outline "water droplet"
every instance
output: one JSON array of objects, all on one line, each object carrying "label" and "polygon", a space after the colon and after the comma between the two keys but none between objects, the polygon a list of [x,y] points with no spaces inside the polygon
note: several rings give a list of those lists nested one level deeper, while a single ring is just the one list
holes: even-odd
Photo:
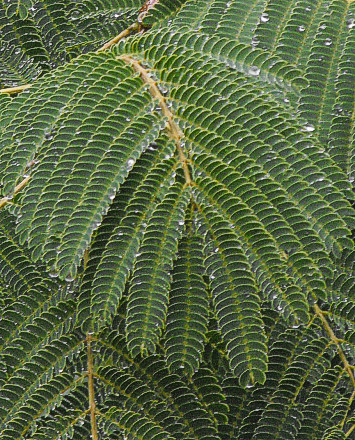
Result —
[{"label": "water droplet", "polygon": [[309,132],[313,132],[315,129],[315,127],[313,125],[309,124],[308,124],[304,126],[305,130],[305,131]]},{"label": "water droplet", "polygon": [[249,74],[253,76],[258,76],[260,73],[260,69],[256,66],[251,66],[249,69]]},{"label": "water droplet", "polygon": [[348,29],[353,29],[351,28],[355,27],[355,19],[353,18],[351,18],[347,20],[347,25]]},{"label": "water droplet", "polygon": [[116,195],[116,189],[115,187],[113,188],[109,191],[108,196],[111,201],[114,200],[114,199]]},{"label": "water droplet", "polygon": [[327,46],[331,46],[332,42],[333,41],[329,38],[326,38],[325,43],[323,43]]},{"label": "water droplet", "polygon": [[260,16],[260,21],[265,23],[266,22],[270,21],[269,20],[269,17],[267,13],[262,13],[261,18]]},{"label": "water droplet", "polygon": [[305,26],[302,25],[298,27],[298,31],[300,32],[304,32],[305,30]]},{"label": "water droplet", "polygon": [[74,10],[73,12],[72,10],[71,17],[73,19],[75,19],[79,17],[80,15],[80,11],[78,10]]},{"label": "water droplet", "polygon": [[127,171],[130,171],[132,169],[135,162],[135,160],[133,159],[128,159],[127,164]]},{"label": "water droplet", "polygon": [[252,36],[251,45],[255,48],[259,43],[259,41],[255,35],[253,38]]}]

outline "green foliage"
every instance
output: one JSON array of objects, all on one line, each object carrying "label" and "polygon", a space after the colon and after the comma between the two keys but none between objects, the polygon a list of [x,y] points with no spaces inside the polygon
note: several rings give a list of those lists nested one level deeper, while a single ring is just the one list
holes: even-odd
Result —
[{"label": "green foliage", "polygon": [[[351,438],[354,432],[355,291],[354,210],[354,81],[355,1],[266,0],[149,0],[143,9],[139,0],[7,1],[0,3],[0,82],[3,88],[31,82],[31,87],[12,96],[0,90],[0,292],[0,438],[5,440],[28,439],[101,439],[268,440],[334,440]],[[103,44],[129,27],[130,34],[108,50],[100,50]]]}]

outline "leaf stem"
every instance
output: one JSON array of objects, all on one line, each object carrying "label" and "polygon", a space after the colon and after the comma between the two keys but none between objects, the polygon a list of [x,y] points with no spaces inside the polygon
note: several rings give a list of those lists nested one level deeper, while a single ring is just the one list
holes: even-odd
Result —
[{"label": "leaf stem", "polygon": [[350,429],[346,432],[345,437],[345,438],[349,438],[351,434],[355,429],[355,424],[353,424]]},{"label": "leaf stem", "polygon": [[338,354],[343,363],[345,369],[350,378],[352,384],[355,390],[355,378],[353,373],[352,368],[345,355],[339,342],[339,340],[334,333],[327,320],[323,312],[317,304],[314,304],[313,308],[314,308],[316,314],[321,321],[326,332],[330,338],[332,343],[336,344]]},{"label": "leaf stem", "polygon": [[151,95],[158,100],[163,114],[168,120],[168,124],[167,128],[171,138],[175,141],[180,160],[185,176],[186,184],[190,186],[193,184],[188,165],[188,160],[181,145],[181,140],[184,135],[180,128],[174,120],[174,116],[167,106],[166,101],[159,89],[156,83],[149,75],[149,73],[138,61],[127,55],[121,55],[119,58],[131,65],[136,72],[140,74],[142,80],[150,86]]},{"label": "leaf stem", "polygon": [[[30,180],[31,176],[28,176],[23,180],[15,187],[13,195],[14,196],[24,188]],[[8,197],[3,197],[5,198],[0,199],[0,209],[2,208],[11,202],[12,198]]]},{"label": "leaf stem", "polygon": [[92,335],[88,334],[86,339],[87,343],[87,367],[88,383],[89,405],[89,410],[91,418],[91,426],[92,440],[98,440],[98,435],[96,419],[96,406],[94,390],[94,370],[93,366],[92,341]]},{"label": "leaf stem", "polygon": [[0,94],[13,94],[18,93],[26,89],[30,88],[32,84],[26,84],[24,85],[13,87],[8,88],[0,89]]},{"label": "leaf stem", "polygon": [[128,36],[129,35],[134,31],[138,30],[139,26],[139,24],[137,23],[133,23],[133,24],[119,34],[108,42],[104,44],[101,48],[97,50],[97,52],[101,52],[106,50],[108,49],[122,39]]},{"label": "leaf stem", "polygon": [[[138,30],[139,26],[138,22],[135,22],[126,29],[112,39],[106,43],[100,48],[97,51],[98,53],[106,50],[110,48],[119,41],[124,38],[131,34],[133,32]],[[21,85],[19,86],[1,89],[0,90],[0,94],[15,94],[20,92],[31,87],[33,85],[31,84],[24,84],[26,85]]]},{"label": "leaf stem", "polygon": [[344,416],[343,419],[340,424],[341,429],[343,428],[346,423],[347,418],[353,402],[355,397],[355,390],[354,390],[349,400],[348,405],[348,410]]}]

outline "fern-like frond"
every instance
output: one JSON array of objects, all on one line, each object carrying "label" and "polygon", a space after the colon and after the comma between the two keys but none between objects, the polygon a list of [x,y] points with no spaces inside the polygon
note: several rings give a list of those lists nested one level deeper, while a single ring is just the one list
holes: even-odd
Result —
[{"label": "fern-like frond", "polygon": [[[34,255],[37,259],[41,249],[47,260],[53,267],[53,271],[59,270],[62,277],[74,278],[77,266],[89,242],[92,231],[97,228],[108,208],[115,193],[141,153],[158,134],[163,121],[155,123],[159,116],[156,112],[148,113],[155,106],[149,94],[140,95],[141,90],[135,95],[130,94],[140,82],[139,78],[131,78],[130,70],[126,67],[122,71],[123,63],[116,61],[109,55],[99,55],[89,58],[79,69],[75,69],[72,75],[57,88],[60,99],[56,93],[51,97],[55,101],[52,117],[39,124],[37,145],[33,143],[35,134],[31,133],[31,143],[28,149],[20,149],[18,158],[9,152],[9,166],[3,175],[4,191],[12,191],[7,182],[13,181],[23,172],[36,153],[42,155],[49,145],[57,151],[55,155],[46,156],[41,162],[28,194],[24,195],[23,206],[26,206],[21,229],[26,230],[24,238],[28,238],[30,246],[37,246]],[[42,182],[45,177],[48,184],[34,207],[31,202],[40,189],[36,184]],[[71,109],[75,102],[77,111],[82,115],[87,113],[87,117],[79,125]],[[89,171],[89,164],[92,157],[101,157],[100,163]],[[96,212],[92,211],[95,191],[102,198],[96,202]],[[136,143],[128,147],[127,142],[136,130]],[[107,93],[103,96],[97,91],[104,83]],[[100,77],[105,70],[105,59],[110,67],[104,77]],[[83,234],[72,233],[78,224]],[[64,184],[59,194],[58,177]],[[115,151],[120,152],[120,158],[114,161]],[[100,176],[101,168],[106,170],[104,179]],[[72,163],[73,173],[67,166],[68,161]],[[79,83],[85,90],[84,95],[78,87]],[[91,73],[82,68],[86,64]],[[121,119],[116,118],[119,108]],[[38,102],[34,96],[32,105]],[[96,188],[93,194],[90,186]],[[87,217],[88,209],[92,214]],[[77,192],[80,186],[83,192]],[[51,209],[53,216],[48,216]],[[67,140],[63,144],[63,136]],[[73,209],[78,205],[81,209]],[[63,237],[62,247],[60,236]],[[107,129],[111,134],[107,136]],[[89,135],[91,129],[95,130]],[[139,101],[139,107],[135,108]]]},{"label": "fern-like frond", "polygon": [[242,0],[216,0],[218,1],[209,0],[197,3],[193,0],[189,0],[177,15],[176,19],[176,23],[189,26],[191,28],[207,34],[211,34],[226,37],[248,44],[252,43],[252,36],[258,24],[267,0],[252,0],[246,3]]},{"label": "fern-like frond", "polygon": [[162,439],[177,440],[323,440],[350,439],[354,433],[355,279],[353,166],[354,120],[354,2],[346,0],[249,0],[77,0],[6,0],[0,6],[0,304],[3,310],[0,320],[0,438],[6,440]]},{"label": "fern-like frond", "polygon": [[10,87],[32,81],[45,72],[53,68],[64,64],[83,52],[100,48],[102,44],[125,29],[137,19],[139,9],[141,5],[140,0],[125,0],[118,3],[112,0],[102,1],[89,1],[83,0],[76,2],[65,0],[55,2],[48,0],[11,0],[10,4],[3,3],[0,7],[0,25],[2,29],[0,40],[0,84],[4,87]]},{"label": "fern-like frond", "polygon": [[41,423],[33,428],[33,434],[29,436],[29,438],[39,440],[51,439],[56,440],[58,437],[65,440],[89,438],[90,434],[90,422],[87,409],[85,408],[85,404],[87,401],[87,389],[83,386],[78,386],[72,394],[63,397],[61,406],[52,410],[48,416],[43,419],[46,423]]},{"label": "fern-like frond", "polygon": [[322,433],[326,431],[329,427],[329,423],[333,414],[329,409],[334,407],[333,399],[334,400],[340,399],[340,395],[336,392],[336,388],[340,379],[341,379],[343,372],[340,368],[336,368],[327,371],[323,374],[314,386],[313,386],[308,398],[305,403],[305,409],[303,412],[304,415],[301,428],[297,436],[297,440],[303,440],[311,438],[321,438]]},{"label": "fern-like frond", "polygon": [[167,362],[172,372],[182,371],[191,375],[198,367],[201,361],[207,327],[209,301],[207,289],[203,277],[203,258],[201,238],[194,235],[191,224],[187,226],[191,228],[183,238],[179,246],[179,258],[174,266],[173,279],[169,300],[167,320],[165,349],[166,349]]},{"label": "fern-like frond", "polygon": [[207,258],[205,263],[211,282],[211,288],[214,299],[214,305],[223,337],[226,342],[232,370],[239,376],[242,384],[257,381],[264,382],[266,368],[266,349],[264,332],[260,331],[261,317],[255,279],[244,253],[241,250],[241,245],[235,233],[221,217],[205,205],[201,205],[201,212],[202,219],[211,235],[206,245],[205,253]]},{"label": "fern-like frond", "polygon": [[[300,100],[301,115],[308,121],[307,127],[309,131],[318,131],[321,139],[336,162],[340,166],[347,172],[353,174],[351,145],[353,141],[353,130],[351,121],[354,105],[354,98],[351,85],[354,81],[352,45],[355,36],[353,22],[354,2],[333,0],[328,5],[321,1],[293,0],[286,3],[280,0],[255,0],[247,4],[240,0],[221,0],[201,2],[188,1],[177,15],[176,24],[185,25],[206,34],[221,37],[227,37],[253,46],[257,50],[269,51],[269,58],[278,57],[306,71],[305,77],[309,82],[309,86],[304,88]],[[334,82],[337,88],[334,93]]]},{"label": "fern-like frond", "polygon": [[82,343],[81,335],[77,333],[69,336],[63,336],[57,339],[53,339],[50,343],[33,352],[31,356],[21,362],[17,369],[16,369],[3,380],[0,392],[0,400],[1,410],[0,414],[3,425],[2,429],[6,428],[6,422],[14,416],[19,409],[23,406],[30,395],[35,392],[40,385],[47,382],[53,375],[55,371],[64,368],[66,360],[75,354]]},{"label": "fern-like frond", "polygon": [[[351,6],[352,11],[349,10],[351,2],[346,2],[332,1],[326,9],[321,19],[307,59],[306,74],[310,82],[309,88],[305,90],[303,96],[300,101],[300,108],[301,114],[311,124],[317,129],[320,138],[325,144],[329,138],[329,131],[333,118],[338,114],[347,111],[343,107],[343,100],[336,102],[337,95],[334,92],[334,84],[344,68],[344,61],[351,69],[351,59],[350,61],[346,49],[344,54],[343,42],[354,34],[354,30],[348,28],[348,22],[351,18],[354,10],[354,5]],[[337,152],[331,149],[330,152]]]},{"label": "fern-like frond", "polygon": [[6,11],[7,16],[10,17],[14,15],[19,15],[22,19],[26,18],[28,14],[28,10],[32,7],[33,3],[32,0],[10,0],[8,3]]},{"label": "fern-like frond", "polygon": [[[159,148],[153,149],[157,161],[156,166],[150,169],[148,163],[145,169],[141,168],[142,174],[133,175],[136,187],[131,199],[126,208],[106,245],[96,270],[92,284],[90,295],[92,295],[92,312],[98,323],[106,323],[115,314],[129,274],[132,270],[147,223],[157,205],[166,194],[174,180],[174,176],[177,163],[173,158],[169,158],[173,147],[171,143],[166,144],[158,143]],[[153,154],[148,151],[146,156],[151,158],[150,165],[152,165]]]},{"label": "fern-like frond", "polygon": [[33,426],[40,417],[47,417],[54,407],[58,407],[62,402],[65,393],[73,392],[80,383],[81,385],[86,376],[80,376],[76,378],[70,374],[63,372],[58,374],[46,383],[42,385],[32,394],[30,398],[26,400],[24,405],[19,407],[17,411],[11,419],[7,422],[6,427],[2,432],[1,435],[4,440],[10,440],[21,439],[29,431],[33,428]]},{"label": "fern-like frond", "polygon": [[171,279],[172,263],[177,251],[177,242],[181,236],[187,204],[190,200],[190,190],[182,184],[181,177],[176,184],[171,186],[170,190],[156,209],[149,220],[135,265],[135,269],[132,276],[127,308],[127,339],[129,348],[136,355],[140,353],[143,355],[155,351],[155,347],[166,319],[168,299]]},{"label": "fern-like frond", "polygon": [[15,233],[16,219],[7,212],[3,210],[0,214],[0,238],[2,245],[0,251],[1,260],[0,273],[0,277],[7,287],[18,295],[34,295],[35,291],[39,296],[41,291],[49,289],[49,279],[43,269],[33,264],[29,256],[27,250],[22,248],[19,243]]},{"label": "fern-like frond", "polygon": [[301,409],[296,402],[297,395],[314,368],[319,367],[318,363],[327,348],[327,341],[324,339],[312,340],[304,349],[304,351],[297,355],[281,379],[277,388],[269,398],[268,403],[259,421],[255,430],[254,438],[258,440],[267,438],[284,439],[294,439],[301,425],[302,415]]},{"label": "fern-like frond", "polygon": [[[129,400],[125,404],[129,409],[133,404],[136,412],[139,407],[146,417],[148,413],[161,423],[165,430],[178,437],[183,433],[184,438],[197,440],[201,438],[205,440],[210,439],[217,439],[217,431],[214,423],[203,402],[200,402],[196,392],[176,374],[169,374],[168,366],[162,357],[156,355],[150,356],[142,360],[138,359],[134,360],[128,351],[124,339],[119,335],[113,333],[109,335],[111,343],[106,344],[105,356],[113,357],[115,364],[119,363],[126,368],[130,368],[131,372],[138,381],[131,378],[111,367],[98,371],[104,373],[109,381],[116,383],[116,379],[127,377],[127,383],[118,380],[117,386],[124,387],[136,384],[142,391],[142,398],[141,403],[137,392],[127,390],[131,395],[124,391],[123,402],[128,396]],[[147,396],[147,389],[155,391],[154,400],[145,401],[144,396]],[[147,384],[148,388],[143,388],[143,384]],[[115,402],[122,400],[116,398]]]},{"label": "fern-like frond", "polygon": [[346,436],[343,430],[340,429],[336,427],[332,427],[325,432],[324,435],[321,440],[346,440]]},{"label": "fern-like frond", "polygon": [[163,431],[161,427],[157,424],[139,414],[132,411],[128,412],[128,411],[123,412],[112,406],[107,413],[100,413],[101,416],[109,419],[112,423],[117,424],[127,437],[138,438],[143,440],[147,440],[151,439],[156,440],[164,440],[162,439],[172,440],[172,437],[168,433]]}]

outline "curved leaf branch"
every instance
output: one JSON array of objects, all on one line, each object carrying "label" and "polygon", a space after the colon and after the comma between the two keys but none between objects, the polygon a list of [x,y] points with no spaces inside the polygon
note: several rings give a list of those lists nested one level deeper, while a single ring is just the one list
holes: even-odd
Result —
[{"label": "curved leaf branch", "polygon": [[179,127],[174,120],[174,116],[168,107],[165,99],[154,80],[149,76],[149,72],[136,60],[130,56],[126,55],[121,55],[119,58],[131,65],[136,72],[140,74],[142,80],[150,86],[151,95],[158,100],[164,115],[168,120],[168,124],[167,129],[170,136],[176,144],[180,160],[185,176],[186,184],[190,186],[193,184],[188,165],[188,160],[182,147],[182,139],[184,135]]},{"label": "curved leaf branch", "polygon": [[96,419],[96,406],[94,390],[94,379],[93,360],[92,345],[91,347],[92,341],[92,336],[90,333],[87,337],[87,362],[88,366],[87,370],[88,378],[88,383],[89,405],[89,409],[91,417],[91,424],[92,440],[98,440],[98,435]]},{"label": "curved leaf branch", "polygon": [[107,50],[122,39],[128,36],[133,32],[139,29],[139,27],[138,22],[134,23],[115,37],[103,45],[97,52],[101,52]]},{"label": "curved leaf branch", "polygon": [[355,379],[351,364],[350,364],[345,355],[340,345],[339,340],[334,333],[327,320],[323,312],[317,304],[314,304],[314,309],[317,316],[321,321],[326,332],[330,338],[332,343],[336,345],[337,351],[344,365],[346,371],[350,378],[352,384],[355,390]]},{"label": "curved leaf branch", "polygon": [[[31,178],[31,176],[28,176],[24,178],[15,188],[13,195],[14,196],[20,192],[27,184]],[[1,199],[0,200],[0,209],[10,203],[13,197],[5,197]]]}]

